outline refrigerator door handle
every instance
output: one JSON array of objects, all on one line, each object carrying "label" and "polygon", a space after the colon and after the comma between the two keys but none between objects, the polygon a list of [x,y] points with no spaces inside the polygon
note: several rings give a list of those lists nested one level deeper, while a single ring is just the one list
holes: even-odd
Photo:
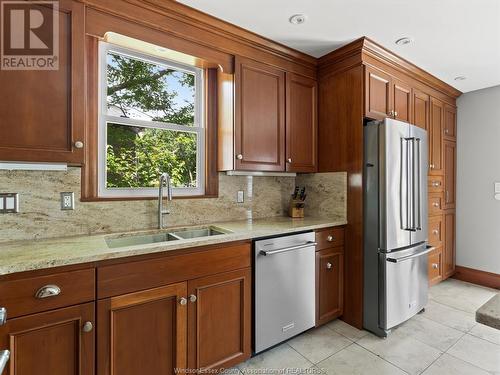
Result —
[{"label": "refrigerator door handle", "polygon": [[[413,172],[413,147],[410,152],[410,148],[412,144],[412,138],[402,138],[401,141],[401,170],[400,193],[400,204],[402,229],[408,231],[415,231],[414,226],[414,204],[413,199],[414,199]],[[405,202],[403,202],[403,189],[405,189],[406,194],[405,198]],[[405,208],[405,214],[403,215],[403,205]],[[403,225],[403,216],[405,217],[405,222]]]},{"label": "refrigerator door handle", "polygon": [[393,263],[399,263],[408,260],[427,254],[435,249],[435,247],[429,246],[425,249],[426,250],[414,254],[398,258],[386,258],[387,261]]},{"label": "refrigerator door handle", "polygon": [[417,215],[418,223],[414,229],[417,230],[422,230],[422,202],[421,185],[422,181],[421,174],[421,138],[414,138],[414,142],[417,147],[414,147],[414,152],[416,151],[417,156],[414,156],[414,166],[417,170],[416,180],[417,192],[416,198],[418,199],[418,204],[416,204]]}]

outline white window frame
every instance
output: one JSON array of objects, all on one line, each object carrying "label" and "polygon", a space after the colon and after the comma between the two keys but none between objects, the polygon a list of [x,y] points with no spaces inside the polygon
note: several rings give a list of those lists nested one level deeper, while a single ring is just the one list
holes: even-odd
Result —
[{"label": "white window frame", "polygon": [[[107,142],[107,124],[111,123],[169,130],[188,132],[197,134],[197,161],[196,165],[197,187],[173,187],[173,196],[193,196],[205,194],[205,161],[206,157],[204,115],[204,98],[203,69],[170,61],[116,45],[100,41],[99,46],[99,122],[98,145],[98,197],[149,197],[158,196],[158,188],[106,188],[107,174],[106,152]],[[115,52],[122,55],[192,74],[195,76],[195,97],[194,126],[186,126],[163,122],[151,121],[113,116],[107,113],[107,56],[109,52]]]}]

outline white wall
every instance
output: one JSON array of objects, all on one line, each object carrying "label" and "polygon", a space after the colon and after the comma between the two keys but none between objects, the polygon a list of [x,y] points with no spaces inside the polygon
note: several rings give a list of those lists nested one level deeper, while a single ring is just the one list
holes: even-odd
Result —
[{"label": "white wall", "polygon": [[500,200],[494,200],[494,182],[500,182],[500,85],[490,88],[470,92],[463,95],[457,100],[458,112],[457,157],[457,248],[456,261],[457,265],[500,274]]}]

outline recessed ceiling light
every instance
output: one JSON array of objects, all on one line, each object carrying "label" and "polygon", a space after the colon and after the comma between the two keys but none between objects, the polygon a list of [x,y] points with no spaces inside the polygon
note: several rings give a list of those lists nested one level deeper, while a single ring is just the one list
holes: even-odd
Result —
[{"label": "recessed ceiling light", "polygon": [[414,41],[413,38],[409,37],[403,37],[395,41],[395,44],[400,45],[406,45],[412,43]]},{"label": "recessed ceiling light", "polygon": [[295,14],[289,18],[289,22],[293,24],[298,25],[305,23],[306,19],[306,16],[303,14]]},{"label": "recessed ceiling light", "polygon": [[466,77],[464,76],[458,76],[453,79],[456,81],[461,81],[466,80]]}]

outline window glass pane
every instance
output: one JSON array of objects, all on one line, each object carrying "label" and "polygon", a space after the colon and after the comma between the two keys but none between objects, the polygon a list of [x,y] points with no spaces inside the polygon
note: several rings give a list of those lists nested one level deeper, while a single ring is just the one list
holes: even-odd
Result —
[{"label": "window glass pane", "polygon": [[107,57],[107,109],[108,115],[151,121],[158,121],[190,126],[194,126],[195,100],[195,75],[191,73],[130,57],[113,52],[108,52]]},{"label": "window glass pane", "polygon": [[197,134],[193,133],[154,128],[149,128],[123,125],[114,123],[107,123],[107,144],[106,161],[107,175],[106,188],[128,188],[157,187],[160,174],[167,171],[172,179],[173,187],[197,187]]}]

